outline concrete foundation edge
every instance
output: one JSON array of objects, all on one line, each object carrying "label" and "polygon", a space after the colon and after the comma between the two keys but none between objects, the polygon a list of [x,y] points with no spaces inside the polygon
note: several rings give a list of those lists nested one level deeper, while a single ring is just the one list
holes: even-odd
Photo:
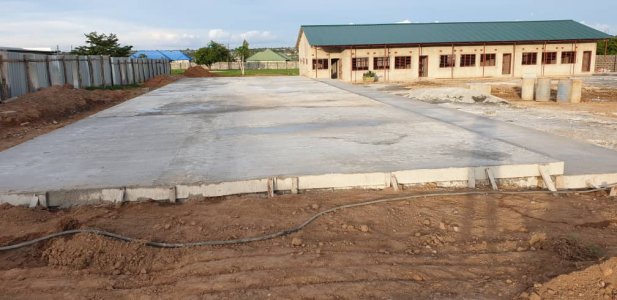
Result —
[{"label": "concrete foundation edge", "polygon": [[[476,182],[484,182],[488,180],[486,169],[490,169],[499,183],[509,187],[534,188],[543,185],[540,178],[539,164],[511,165],[455,168],[407,170],[400,171],[350,174],[333,174],[311,175],[292,177],[277,177],[229,182],[196,184],[182,184],[171,186],[99,188],[91,189],[22,192],[18,193],[0,193],[0,203],[8,203],[14,205],[32,205],[34,197],[38,197],[39,204],[44,206],[65,207],[75,205],[92,204],[104,202],[113,202],[117,203],[129,201],[154,200],[170,200],[170,187],[175,189],[175,199],[186,199],[192,196],[207,197],[214,197],[243,194],[262,193],[268,192],[268,182],[271,178],[274,182],[274,192],[294,192],[301,190],[362,188],[367,189],[382,189],[390,187],[394,177],[399,185],[410,186],[433,183],[443,187],[467,187],[470,178]],[[560,177],[564,172],[564,162],[559,162],[544,164],[551,176],[557,176],[558,187]],[[565,180],[566,185],[570,182]]]}]

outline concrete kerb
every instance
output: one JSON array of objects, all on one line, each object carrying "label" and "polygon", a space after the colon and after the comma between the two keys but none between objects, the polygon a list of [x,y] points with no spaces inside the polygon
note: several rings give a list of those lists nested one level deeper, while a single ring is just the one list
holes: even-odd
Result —
[{"label": "concrete kerb", "polygon": [[[149,200],[164,201],[187,199],[193,196],[212,197],[246,194],[267,193],[273,187],[274,192],[283,193],[296,193],[300,190],[347,189],[357,188],[364,189],[383,189],[395,186],[415,186],[425,184],[435,184],[441,187],[468,187],[470,180],[479,183],[489,182],[485,170],[490,169],[499,183],[510,187],[527,188],[534,188],[543,186],[539,169],[541,165],[535,164],[511,165],[460,168],[429,169],[351,174],[334,174],[312,175],[293,177],[275,177],[231,182],[196,184],[183,184],[171,186],[99,188],[87,189],[13,193],[0,194],[0,203],[8,203],[14,205],[32,205],[33,197],[37,197],[38,204],[47,207],[66,207],[74,205],[93,204],[108,202],[117,203]],[[564,169],[563,161],[542,165],[551,176],[558,176],[563,175]]]}]

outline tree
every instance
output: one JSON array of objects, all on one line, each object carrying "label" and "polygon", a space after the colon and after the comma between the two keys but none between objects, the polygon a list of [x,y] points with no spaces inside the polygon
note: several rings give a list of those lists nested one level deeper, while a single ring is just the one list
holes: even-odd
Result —
[{"label": "tree", "polygon": [[86,34],[84,34],[86,38],[86,45],[75,48],[71,53],[77,55],[107,55],[115,57],[125,57],[130,55],[130,52],[133,46],[121,46],[116,35],[112,33],[108,35],[104,34],[99,34],[96,32],[93,32]]},{"label": "tree", "polygon": [[598,55],[616,55],[617,53],[617,37],[614,37],[608,40],[608,53],[605,53],[606,45],[604,40],[598,42],[597,47],[597,51],[596,51]]},{"label": "tree", "polygon": [[239,58],[240,62],[240,67],[242,75],[246,74],[245,73],[245,70],[244,63],[246,59],[250,54],[249,43],[245,40],[244,40],[241,46],[237,48],[236,47],[235,53],[238,58]]},{"label": "tree", "polygon": [[200,64],[206,65],[209,69],[213,63],[224,61],[228,61],[231,57],[230,51],[224,45],[217,43],[213,41],[210,41],[207,47],[199,48],[195,53],[195,63]]}]

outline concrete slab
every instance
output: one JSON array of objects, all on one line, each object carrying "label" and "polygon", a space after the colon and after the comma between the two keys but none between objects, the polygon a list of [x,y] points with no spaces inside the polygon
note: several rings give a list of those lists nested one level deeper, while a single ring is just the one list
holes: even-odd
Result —
[{"label": "concrete slab", "polygon": [[617,151],[612,150],[539,131],[475,115],[457,110],[377,91],[362,86],[352,85],[333,80],[324,80],[322,81],[336,87],[367,97],[379,102],[445,123],[479,134],[483,136],[513,145],[554,158],[565,163],[565,175],[572,176],[595,174],[617,174]]},{"label": "concrete slab", "polygon": [[[505,138],[518,132],[507,129],[508,124],[495,124],[486,119],[439,120],[435,115],[440,112],[424,105],[411,110],[401,99],[383,98],[390,95],[360,94],[361,87],[321,82],[299,77],[254,77],[250,78],[203,78],[182,80],[0,153],[0,194],[25,194],[63,190],[88,189],[88,195],[75,195],[75,199],[109,198],[115,201],[139,198],[141,194],[169,199],[169,187],[177,185],[177,197],[187,196],[193,191],[215,195],[233,193],[234,189],[249,192],[267,190],[267,178],[280,177],[280,184],[292,189],[292,177],[300,177],[299,188],[351,186],[336,180],[349,177],[351,182],[373,186],[390,186],[390,172],[401,171],[399,182],[404,185],[405,171],[457,168],[466,186],[470,167],[479,167],[478,171],[472,170],[477,178],[486,167],[515,166],[512,170],[503,169],[499,172],[517,177],[538,176],[537,164],[549,164],[553,175],[562,173],[564,167],[560,160],[527,148],[523,143],[516,144]],[[135,187],[154,187],[150,192]],[[416,175],[410,182],[422,182]],[[412,107],[418,103],[405,99]],[[14,195],[13,202],[19,202],[20,197]],[[327,174],[340,174],[336,179]]]}]

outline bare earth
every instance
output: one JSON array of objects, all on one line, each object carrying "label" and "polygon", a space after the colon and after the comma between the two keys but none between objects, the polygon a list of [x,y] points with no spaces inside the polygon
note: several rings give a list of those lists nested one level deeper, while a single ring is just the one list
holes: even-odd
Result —
[{"label": "bare earth", "polygon": [[165,85],[180,78],[176,76],[164,76],[160,75],[150,79],[139,87],[116,90],[93,90],[75,89],[70,86],[55,86],[21,96],[12,101],[5,103],[0,103],[0,151],[4,150],[27,141],[41,135],[70,124],[103,110]]},{"label": "bare earth", "polygon": [[[429,198],[348,209],[324,216],[299,232],[287,237],[241,245],[168,250],[147,247],[138,243],[127,243],[86,234],[58,239],[23,249],[0,253],[0,298],[7,299],[141,299],[280,298],[284,299],[315,298],[379,298],[396,299],[423,298],[514,299],[539,296],[544,298],[597,299],[617,297],[617,273],[590,271],[559,277],[564,274],[584,269],[617,254],[617,203],[600,192],[594,194],[502,196],[460,196]],[[244,237],[273,232],[298,224],[317,212],[337,205],[384,197],[418,193],[408,190],[397,193],[390,191],[349,190],[314,192],[297,195],[279,195],[271,199],[258,195],[212,199],[193,199],[182,204],[136,203],[119,206],[84,206],[65,210],[51,211],[4,205],[0,207],[0,244],[5,245],[64,229],[84,227],[95,227],[147,240],[182,242]],[[615,260],[610,260],[606,268],[617,272]]]}]

